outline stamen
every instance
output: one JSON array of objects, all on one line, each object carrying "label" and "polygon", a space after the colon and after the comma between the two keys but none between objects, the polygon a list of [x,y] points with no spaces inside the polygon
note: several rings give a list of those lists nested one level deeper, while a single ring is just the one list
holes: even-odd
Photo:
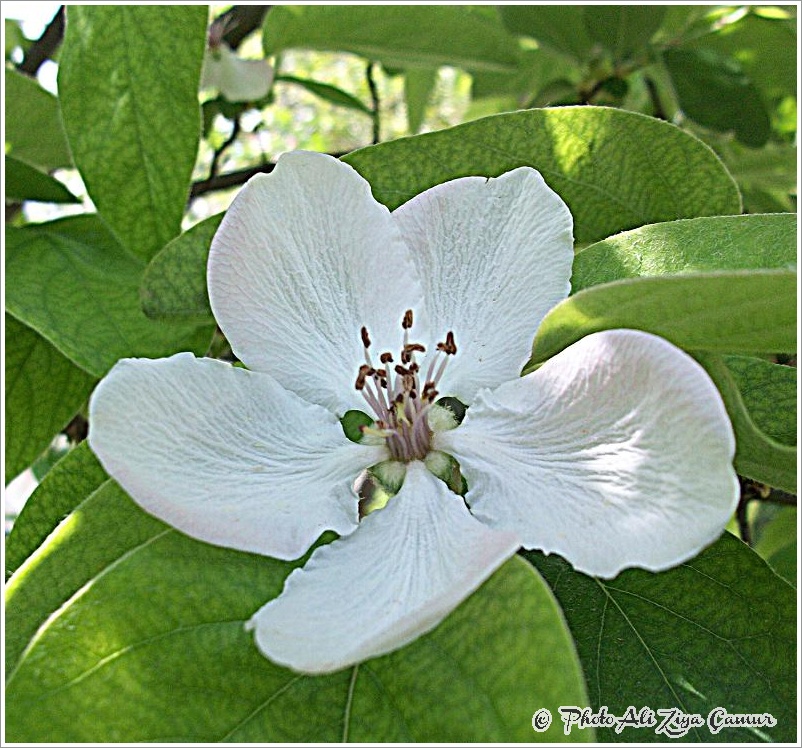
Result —
[{"label": "stamen", "polygon": [[371,340],[366,326],[359,330],[365,353],[365,363],[360,366],[355,385],[376,417],[374,424],[363,428],[364,434],[385,439],[392,459],[404,462],[423,458],[430,452],[432,433],[426,415],[438,396],[438,384],[449,358],[457,352],[453,331],[448,331],[444,342],[438,343],[429,363],[426,378],[422,379],[421,368],[414,355],[426,353],[425,345],[409,341],[409,332],[413,323],[412,309],[405,311],[402,321],[403,337],[399,364],[393,365],[394,355],[386,351],[379,355],[380,367],[374,366],[369,351]]},{"label": "stamen", "polygon": [[443,352],[447,355],[456,355],[457,349],[454,338],[453,331],[448,331],[445,342],[441,342],[437,344],[437,350]]},{"label": "stamen", "polygon": [[363,390],[365,386],[367,377],[372,370],[370,366],[364,364],[360,366],[355,385],[356,390]]}]

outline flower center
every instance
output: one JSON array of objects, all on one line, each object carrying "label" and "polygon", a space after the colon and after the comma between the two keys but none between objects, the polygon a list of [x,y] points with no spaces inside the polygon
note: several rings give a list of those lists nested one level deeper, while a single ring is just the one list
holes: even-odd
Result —
[{"label": "flower center", "polygon": [[379,357],[380,366],[375,366],[370,353],[371,343],[367,327],[361,327],[361,337],[365,353],[365,364],[360,366],[355,386],[362,394],[375,417],[375,424],[371,427],[362,427],[363,433],[384,438],[392,458],[404,462],[425,458],[430,449],[432,432],[429,426],[427,414],[438,395],[437,386],[445,370],[448,358],[457,352],[453,332],[449,331],[444,342],[437,343],[437,350],[427,368],[425,378],[415,355],[425,353],[425,346],[409,341],[409,331],[413,324],[413,311],[407,309],[402,320],[403,341],[398,364],[390,352],[382,352]]}]

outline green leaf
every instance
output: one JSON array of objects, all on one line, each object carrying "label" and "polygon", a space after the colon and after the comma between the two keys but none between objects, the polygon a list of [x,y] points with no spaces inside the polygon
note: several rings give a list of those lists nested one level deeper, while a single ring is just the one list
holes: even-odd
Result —
[{"label": "green leaf", "polygon": [[17,49],[25,51],[30,47],[30,41],[24,35],[21,29],[20,21],[15,19],[3,18],[4,24],[5,56],[6,62],[11,62],[13,52]]},{"label": "green leaf", "polygon": [[762,149],[751,149],[733,141],[722,145],[719,152],[743,194],[745,210],[751,213],[784,211],[794,212],[796,208],[797,148],[793,145],[769,142]]},{"label": "green leaf", "polygon": [[662,23],[654,37],[655,41],[668,45],[675,44],[686,37],[698,36],[702,27],[706,31],[713,22],[712,19],[707,18],[715,7],[695,5],[667,5]]},{"label": "green leaf", "polygon": [[40,169],[48,170],[53,168],[70,166],[72,161],[60,115],[58,99],[40,86],[36,80],[10,69],[6,68],[4,75],[6,108],[5,115],[5,130],[6,154]]},{"label": "green leaf", "polygon": [[407,110],[408,128],[411,134],[417,133],[420,129],[425,118],[427,106],[437,81],[438,68],[411,68],[405,72],[404,83],[404,91]]},{"label": "green leaf", "polygon": [[696,50],[673,48],[663,52],[663,60],[669,72],[681,107],[687,116],[705,127],[722,132],[733,131],[738,140],[748,146],[759,147],[767,142],[770,132],[770,120],[766,107],[756,86],[744,73],[739,63],[734,59],[706,49]]},{"label": "green leaf", "polygon": [[53,438],[71,419],[88,397],[95,380],[57,351],[52,345],[33,330],[6,314],[5,321],[5,480],[9,481],[30,465],[47,447]]},{"label": "green leaf", "polygon": [[561,96],[571,92],[575,93],[581,81],[581,68],[563,57],[543,48],[522,50],[517,71],[510,73],[495,73],[485,72],[472,74],[472,99],[509,97],[509,108],[516,108],[547,105],[550,97]]},{"label": "green leaf", "polygon": [[769,519],[761,523],[759,531],[755,533],[754,549],[777,573],[791,585],[796,586],[797,576],[797,507],[761,504],[759,515],[771,514]]},{"label": "green leaf", "polygon": [[[692,560],[659,574],[629,569],[611,581],[597,580],[574,571],[567,562],[557,557],[528,552],[525,557],[538,568],[555,591],[575,640],[589,686],[589,694],[594,710],[606,705],[610,714],[622,715],[630,705],[681,709],[685,714],[699,713],[704,719],[714,707],[724,707],[731,713],[771,713],[778,721],[772,729],[726,728],[716,737],[705,727],[691,729],[685,740],[703,742],[795,741],[797,720],[796,625],[796,594],[749,547],[727,534]],[[626,728],[619,736],[609,729],[598,729],[597,738],[605,742],[665,742],[666,736],[647,728]],[[575,728],[570,737],[581,737]]]},{"label": "green leaf", "polygon": [[274,79],[278,82],[292,83],[299,86],[325,101],[349,109],[372,115],[371,110],[358,98],[335,86],[304,78],[300,78],[290,75],[279,75]]},{"label": "green leaf", "polygon": [[[796,216],[780,215],[715,216],[646,226],[605,239],[579,252],[573,266],[572,285],[575,291],[625,278],[692,273],[699,279],[704,271],[794,268],[796,261]],[[775,442],[794,443],[796,428],[796,371],[758,359],[740,356],[703,356],[697,351],[697,355],[721,390],[735,429],[738,446],[735,463],[741,473],[757,480],[788,488],[795,485],[796,451]],[[626,312],[621,326],[651,326],[662,312],[652,307],[649,316],[640,321],[636,320],[637,312]],[[690,312],[688,301],[681,298],[681,289],[673,301],[675,315]],[[665,311],[662,330],[667,337],[674,334],[670,311]],[[718,330],[709,328],[711,335],[718,335]],[[658,299],[643,299],[648,305]],[[730,324],[721,329],[725,334]]]},{"label": "green leaf", "polygon": [[797,368],[779,365],[761,359],[742,356],[724,356],[724,360],[737,385],[751,418],[757,428],[773,439],[783,444],[795,446],[797,439]]},{"label": "green leaf", "polygon": [[[798,555],[796,537],[794,539],[778,549],[766,559],[768,563],[776,573],[790,584],[795,587],[797,582]],[[793,521],[793,530],[796,531],[796,519],[794,516]]]},{"label": "green leaf", "polygon": [[719,270],[792,269],[796,266],[797,222],[794,214],[704,217],[649,225],[607,238],[578,252],[574,261],[571,283],[574,292],[596,285],[626,278]]},{"label": "green leaf", "polygon": [[736,22],[712,33],[706,34],[686,43],[687,48],[700,50],[705,49],[733,58],[740,64],[744,72],[761,90],[769,101],[781,99],[787,96],[796,96],[797,86],[797,37],[794,21],[762,17],[756,12],[749,12]]},{"label": "green leaf", "polygon": [[80,203],[79,199],[75,196],[59,181],[49,175],[18,159],[5,155],[5,195],[6,199],[22,201],[26,200],[55,203]]},{"label": "green leaf", "polygon": [[653,277],[632,278],[594,286],[569,297],[551,310],[540,325],[534,341],[532,357],[526,368],[544,361],[588,334],[606,329],[627,328],[643,330],[658,335],[687,350],[723,352],[762,353],[794,352],[796,348],[796,275],[794,271],[768,270],[700,273]]},{"label": "green leaf", "polygon": [[564,199],[573,213],[575,238],[581,243],[592,242],[622,230],[645,224],[682,218],[740,212],[740,198],[734,183],[719,160],[708,147],[674,126],[646,116],[614,109],[584,106],[522,111],[489,117],[440,131],[406,138],[358,150],[343,158],[370,182],[375,197],[392,209],[428,188],[445,181],[467,175],[495,176],[520,166],[532,166],[541,171],[548,184]]},{"label": "green leaf", "polygon": [[[755,425],[734,373],[725,361],[732,362],[734,357],[697,352],[693,354],[704,367],[715,383],[721,395],[733,425],[736,438],[736,451],[734,464],[739,474],[760,482],[794,493],[797,489],[797,449],[774,440]],[[766,376],[760,370],[745,377],[741,374],[742,381],[752,379],[756,381]],[[754,408],[756,398],[747,390],[746,397],[750,399]]]},{"label": "green leaf", "polygon": [[5,542],[6,578],[15,572],[70,512],[91,493],[109,479],[87,444],[83,442],[57,462],[24,505]]},{"label": "green leaf", "polygon": [[621,5],[609,6],[597,5],[583,7],[582,13],[585,29],[589,37],[600,43],[611,52],[615,60],[626,60],[634,54],[643,50],[651,38],[661,25],[665,15],[665,6],[653,5]]},{"label": "green leaf", "polygon": [[71,360],[90,374],[100,377],[121,357],[130,356],[158,357],[184,350],[205,351],[211,337],[211,328],[188,323],[165,325],[148,319],[140,308],[139,285],[144,269],[143,263],[127,253],[95,216],[85,215],[19,229],[8,228],[6,235],[6,309],[18,319],[38,332]]},{"label": "green leaf", "polygon": [[473,70],[503,70],[515,67],[517,46],[494,13],[480,12],[461,6],[390,5],[376,6],[333,6],[319,5],[291,6],[279,5],[272,9],[266,20],[263,39],[265,55],[272,55],[291,48],[349,52],[396,67],[453,65]]},{"label": "green leaf", "polygon": [[59,89],[64,123],[75,162],[98,212],[130,252],[147,260],[179,232],[188,196],[200,133],[199,80],[206,38],[207,7],[203,6],[163,6],[99,5],[68,7],[67,29],[59,63]]},{"label": "green leaf", "polygon": [[199,223],[172,241],[151,260],[144,273],[140,289],[142,308],[147,316],[154,319],[179,320],[196,320],[200,322],[214,322],[207,291],[206,269],[211,241],[223,217],[221,213]]},{"label": "green leaf", "polygon": [[541,43],[560,53],[571,57],[580,62],[587,60],[591,55],[593,42],[586,32],[583,20],[583,10],[582,6],[566,5],[544,6],[502,5],[499,9],[502,20],[508,29],[515,34],[531,36]]},{"label": "green leaf", "polygon": [[[399,651],[334,674],[317,677],[302,676],[273,665],[259,654],[243,625],[260,606],[279,593],[292,564],[197,543],[143,514],[110,480],[80,503],[40,548],[18,570],[7,585],[6,623],[7,641],[6,729],[9,740],[53,742],[284,742],[545,741],[565,740],[559,720],[544,734],[533,733],[531,721],[534,708],[586,703],[579,665],[556,603],[539,576],[522,559],[513,558],[433,632]],[[592,732],[578,737],[593,740]]]}]

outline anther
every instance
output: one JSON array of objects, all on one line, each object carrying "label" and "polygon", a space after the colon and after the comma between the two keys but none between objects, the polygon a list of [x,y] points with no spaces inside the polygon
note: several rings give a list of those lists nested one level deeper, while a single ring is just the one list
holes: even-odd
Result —
[{"label": "anther", "polygon": [[447,355],[455,355],[457,351],[454,336],[452,331],[449,331],[446,336],[446,340],[437,344],[437,350],[441,351]]},{"label": "anther", "polygon": [[437,396],[439,394],[435,388],[436,386],[434,381],[427,381],[423,389],[421,397],[423,401],[433,401]]},{"label": "anther", "polygon": [[415,354],[426,354],[426,346],[409,341],[409,330],[413,324],[413,310],[407,309],[402,318],[403,337],[399,363],[395,364],[394,355],[388,351],[379,354],[380,367],[376,367],[368,349],[372,343],[366,326],[360,329],[361,341],[365,350],[364,363],[359,369],[355,385],[376,416],[376,421],[362,430],[367,435],[385,438],[392,459],[404,462],[424,458],[429,451],[432,433],[427,420],[429,411],[439,394],[437,388],[447,364],[448,358],[457,352],[453,330],[447,333],[443,342],[437,343],[437,351],[428,363],[425,379]]},{"label": "anther", "polygon": [[362,365],[359,370],[357,378],[355,383],[355,387],[358,391],[364,389],[366,382],[366,378],[372,375],[373,371],[370,366],[366,365]]}]

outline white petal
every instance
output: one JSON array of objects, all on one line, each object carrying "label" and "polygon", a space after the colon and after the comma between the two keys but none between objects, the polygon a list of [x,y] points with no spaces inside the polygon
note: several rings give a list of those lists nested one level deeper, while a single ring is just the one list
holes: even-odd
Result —
[{"label": "white petal", "polygon": [[384,509],[369,514],[353,534],[316,550],[304,568],[295,570],[287,579],[283,593],[258,611],[248,625],[255,630],[257,645],[266,656],[297,671],[316,673],[337,670],[396,649],[434,628],[448,613],[482,584],[521,545],[515,534],[492,531],[471,517],[461,498],[452,493],[420,463],[410,463],[403,487]]},{"label": "white petal", "polygon": [[90,444],[105,468],[143,509],[198,540],[289,560],[301,556],[326,528],[342,534],[351,532],[357,523],[357,500],[350,487],[362,468],[383,458],[384,449],[364,447],[347,440],[337,419],[322,407],[304,402],[267,376],[209,359],[195,359],[190,353],[159,360],[129,359],[120,361],[94,391],[90,405]]},{"label": "white petal", "polygon": [[206,53],[201,76],[201,88],[216,88],[228,101],[255,101],[266,96],[273,81],[273,69],[266,60],[244,60],[224,42],[215,51]]},{"label": "white petal", "polygon": [[212,243],[208,268],[209,295],[215,316],[238,357],[251,369],[266,372],[306,399],[342,413],[350,407],[366,408],[354,385],[359,366],[365,361],[359,329],[366,325],[372,340],[374,356],[384,350],[398,351],[402,340],[401,320],[406,309],[412,309],[420,319],[422,294],[409,255],[390,213],[372,197],[368,183],[349,166],[325,154],[298,152],[283,155],[272,174],[255,176],[243,188],[228,211]]},{"label": "white petal", "polygon": [[466,177],[431,188],[393,212],[410,247],[424,288],[431,333],[441,341],[450,329],[455,335],[458,353],[449,363],[441,393],[469,402],[480,388],[491,387],[518,376],[530,353],[534,333],[548,310],[568,295],[573,254],[572,217],[565,203],[547,186],[537,171],[524,166],[496,178]]},{"label": "white petal", "polygon": [[459,428],[436,436],[436,447],[454,453],[470,486],[466,497],[475,515],[496,528],[519,531],[525,546],[563,555],[580,571],[607,578],[630,566],[660,571],[688,559],[719,536],[738,503],[738,483],[732,465],[735,444],[732,429],[718,391],[702,368],[690,357],[661,338],[630,330],[614,330],[587,336],[526,377],[506,383],[493,392],[481,392]]},{"label": "white petal", "polygon": [[215,52],[207,51],[201,77],[201,88],[215,88],[229,101],[234,102],[256,101],[266,96],[274,77],[274,69],[264,60],[242,59],[223,42]]}]

